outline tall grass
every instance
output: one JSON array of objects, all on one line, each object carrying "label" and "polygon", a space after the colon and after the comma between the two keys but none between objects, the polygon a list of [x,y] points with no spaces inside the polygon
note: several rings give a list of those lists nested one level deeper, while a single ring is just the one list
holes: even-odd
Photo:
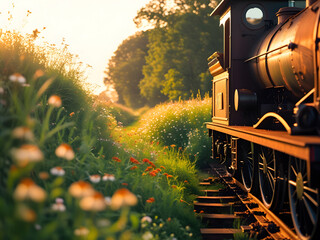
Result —
[{"label": "tall grass", "polygon": [[25,37],[13,32],[4,32],[0,40],[0,193],[0,239],[180,239],[198,239],[198,223],[191,208],[192,193],[196,191],[197,182],[194,165],[182,156],[177,162],[173,155],[177,153],[171,149],[163,150],[134,139],[130,146],[115,140],[110,136],[121,135],[126,138],[131,138],[127,131],[111,132],[117,122],[116,118],[110,114],[111,110],[107,106],[101,105],[94,106],[92,97],[82,87],[83,75],[81,68],[65,47],[55,50],[54,46],[37,47],[34,43],[36,36],[32,35]]},{"label": "tall grass", "polygon": [[191,160],[196,161],[199,167],[205,167],[208,161],[210,161],[211,151],[211,141],[207,134],[205,123],[206,122],[210,121],[211,111],[211,102],[209,97],[207,97],[202,100],[198,97],[188,101],[182,101],[159,105],[147,112],[139,122],[140,129],[139,130],[144,139],[151,142],[160,142],[162,145],[167,146],[175,145],[177,149],[180,149],[188,154]]}]

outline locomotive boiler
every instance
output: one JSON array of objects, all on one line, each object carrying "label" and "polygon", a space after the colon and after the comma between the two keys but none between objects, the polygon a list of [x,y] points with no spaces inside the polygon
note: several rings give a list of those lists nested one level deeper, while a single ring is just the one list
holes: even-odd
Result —
[{"label": "locomotive boiler", "polygon": [[213,16],[220,16],[220,24],[223,28],[224,40],[224,53],[214,53],[208,60],[209,69],[212,76],[212,121],[206,124],[212,140],[213,157],[226,165],[229,172],[239,178],[248,192],[259,195],[265,206],[273,211],[277,211],[287,205],[289,206],[296,233],[300,239],[317,239],[320,235],[320,196],[319,192],[320,182],[320,90],[320,1],[278,1],[272,0],[258,1],[222,0],[212,13]]}]

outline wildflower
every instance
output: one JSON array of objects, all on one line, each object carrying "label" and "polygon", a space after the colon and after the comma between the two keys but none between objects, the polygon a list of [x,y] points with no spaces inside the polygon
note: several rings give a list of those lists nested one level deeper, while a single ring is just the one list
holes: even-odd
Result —
[{"label": "wildflower", "polygon": [[186,179],[184,182],[184,183],[188,184],[189,183]]},{"label": "wildflower", "polygon": [[49,176],[48,172],[46,172],[42,171],[44,172],[39,172],[39,178],[43,180],[47,180],[49,177]]},{"label": "wildflower", "polygon": [[93,183],[99,183],[101,179],[101,176],[97,174],[93,175],[90,176],[90,181]]},{"label": "wildflower", "polygon": [[22,84],[26,83],[26,80],[24,76],[23,76],[19,73],[15,73],[9,76],[9,80],[12,82],[14,82]]},{"label": "wildflower", "polygon": [[42,160],[43,160],[44,157],[43,154],[39,148],[35,145],[28,144],[24,144],[19,148],[14,148],[11,150],[11,154],[13,158],[17,161],[18,165],[23,166],[27,165],[30,162],[38,162]]},{"label": "wildflower", "polygon": [[134,170],[138,168],[137,166],[134,166],[130,168],[130,170]]},{"label": "wildflower", "polygon": [[161,172],[162,170],[159,168],[156,169],[157,172]]},{"label": "wildflower", "polygon": [[16,213],[17,217],[26,222],[34,222],[36,219],[36,213],[31,209],[25,205],[23,204],[19,204],[16,210]]},{"label": "wildflower", "polygon": [[145,201],[148,203],[152,203],[155,202],[155,199],[152,197],[151,197]]},{"label": "wildflower", "polygon": [[60,157],[61,158],[65,158],[67,160],[72,160],[75,156],[75,154],[71,146],[65,143],[60,144],[56,149],[55,152],[56,156]]},{"label": "wildflower", "polygon": [[173,176],[168,174],[167,177],[168,178],[172,178]]},{"label": "wildflower", "polygon": [[80,206],[83,210],[88,211],[101,211],[105,209],[106,208],[106,204],[104,196],[100,193],[99,192],[95,192],[93,195],[87,196],[81,199],[80,204]]},{"label": "wildflower", "polygon": [[146,172],[150,171],[152,168],[151,166],[150,166],[146,168],[145,171]]},{"label": "wildflower", "polygon": [[111,207],[113,210],[117,210],[123,206],[133,206],[137,204],[137,197],[131,192],[128,189],[124,188],[120,188],[122,189],[118,189],[113,195],[111,199]]},{"label": "wildflower", "polygon": [[56,203],[53,204],[51,208],[53,208],[51,209],[55,211],[64,212],[66,210],[66,206],[64,204],[64,200],[61,198],[56,198]]},{"label": "wildflower", "polygon": [[152,171],[148,173],[150,174],[149,175],[153,177],[155,177],[157,172],[153,171]]},{"label": "wildflower", "polygon": [[126,186],[128,186],[128,183],[124,183],[126,182],[122,183],[121,184],[121,185]]},{"label": "wildflower", "polygon": [[85,197],[90,196],[95,192],[91,185],[88,183],[83,181],[79,181],[71,184],[69,188],[69,193],[73,196],[77,198]]},{"label": "wildflower", "polygon": [[97,220],[97,226],[101,228],[110,226],[111,225],[111,221],[108,219],[101,219]]},{"label": "wildflower", "polygon": [[115,181],[115,176],[112,174],[108,174],[106,172],[102,178],[103,181],[109,181],[107,180],[111,181]]},{"label": "wildflower", "polygon": [[153,164],[150,160],[149,164],[154,168],[156,168],[155,164]]},{"label": "wildflower", "polygon": [[164,166],[160,166],[160,168],[165,169],[165,167]]},{"label": "wildflower", "polygon": [[170,217],[166,220],[170,222],[172,220],[171,217]]},{"label": "wildflower", "polygon": [[34,79],[36,79],[41,77],[45,74],[44,73],[41,69],[40,69],[36,70],[36,72],[34,74]]},{"label": "wildflower", "polygon": [[74,230],[74,234],[77,236],[85,236],[89,234],[89,230],[88,229],[84,227],[79,227],[81,228],[78,228]]},{"label": "wildflower", "polygon": [[186,226],[185,229],[188,231],[190,231],[190,226]]},{"label": "wildflower", "polygon": [[38,231],[42,229],[41,225],[37,224],[34,225],[36,226],[34,226],[37,231],[38,229]]},{"label": "wildflower", "polygon": [[148,216],[144,216],[141,220],[141,223],[146,222],[151,223],[152,222],[152,218]]},{"label": "wildflower", "polygon": [[111,204],[111,197],[107,197],[109,196],[105,197],[105,202],[107,206],[110,206]]},{"label": "wildflower", "polygon": [[42,188],[37,185],[29,178],[25,178],[19,183],[13,194],[14,198],[19,201],[25,200],[29,199],[35,202],[42,202],[44,201],[46,197],[46,193]]},{"label": "wildflower", "polygon": [[27,127],[24,127],[23,126],[15,128],[12,132],[12,136],[15,138],[25,140],[33,141],[34,139],[34,135],[32,131]]},{"label": "wildflower", "polygon": [[199,213],[201,214],[205,212],[203,211],[202,209]]},{"label": "wildflower", "polygon": [[71,117],[75,115],[74,114],[76,113],[72,112],[68,115]]},{"label": "wildflower", "polygon": [[175,189],[178,187],[175,185],[170,186]]},{"label": "wildflower", "polygon": [[152,233],[148,231],[149,232],[145,232],[142,236],[142,239],[145,240],[150,240],[154,238],[153,234]]},{"label": "wildflower", "polygon": [[175,144],[171,144],[173,145],[171,145],[169,146],[173,148],[177,146]]},{"label": "wildflower", "polygon": [[61,107],[62,103],[62,101],[60,97],[56,95],[51,95],[48,100],[48,104],[54,107],[58,107],[57,108]]},{"label": "wildflower", "polygon": [[141,164],[139,161],[132,157],[130,157],[130,161],[135,164]]},{"label": "wildflower", "polygon": [[163,175],[168,176],[170,174],[166,173],[163,173]]},{"label": "wildflower", "polygon": [[50,169],[50,173],[55,176],[64,176],[65,174],[65,172],[63,168],[59,166],[55,167]]},{"label": "wildflower", "polygon": [[112,161],[113,160],[117,162],[122,162],[120,161],[122,160],[117,157],[112,157]]},{"label": "wildflower", "polygon": [[148,163],[149,161],[149,159],[145,158],[142,160],[144,163]]}]

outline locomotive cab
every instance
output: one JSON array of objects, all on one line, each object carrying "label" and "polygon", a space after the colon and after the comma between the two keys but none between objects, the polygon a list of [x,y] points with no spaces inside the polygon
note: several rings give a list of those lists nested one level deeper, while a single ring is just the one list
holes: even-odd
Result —
[{"label": "locomotive cab", "polygon": [[223,28],[224,32],[224,49],[223,54],[219,54],[215,53],[211,58],[209,64],[209,69],[213,77],[213,112],[212,121],[218,123],[228,125],[252,125],[256,120],[258,116],[257,97],[256,93],[259,89],[257,82],[251,71],[251,66],[244,61],[248,59],[252,56],[254,48],[253,48],[266,32],[273,26],[277,24],[277,18],[275,14],[281,7],[287,6],[288,1],[249,1],[223,0],[211,14],[213,16],[220,16],[220,24]]}]

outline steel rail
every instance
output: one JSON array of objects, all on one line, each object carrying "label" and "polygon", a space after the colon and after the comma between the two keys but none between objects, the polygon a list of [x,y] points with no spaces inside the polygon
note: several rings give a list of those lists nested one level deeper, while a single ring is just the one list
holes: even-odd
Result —
[{"label": "steel rail", "polygon": [[[250,213],[256,220],[259,224],[269,235],[271,237],[276,240],[290,239],[291,240],[299,239],[297,235],[278,217],[272,212],[264,206],[262,202],[256,197],[250,193],[247,192],[242,184],[234,178],[227,174],[226,175],[226,170],[220,167],[220,171],[213,167],[213,169],[228,188],[229,187],[232,191],[235,187],[231,185],[235,185],[244,192],[238,193],[240,192],[234,191],[234,192]],[[270,225],[275,224],[277,231],[274,226],[271,230]]]}]

